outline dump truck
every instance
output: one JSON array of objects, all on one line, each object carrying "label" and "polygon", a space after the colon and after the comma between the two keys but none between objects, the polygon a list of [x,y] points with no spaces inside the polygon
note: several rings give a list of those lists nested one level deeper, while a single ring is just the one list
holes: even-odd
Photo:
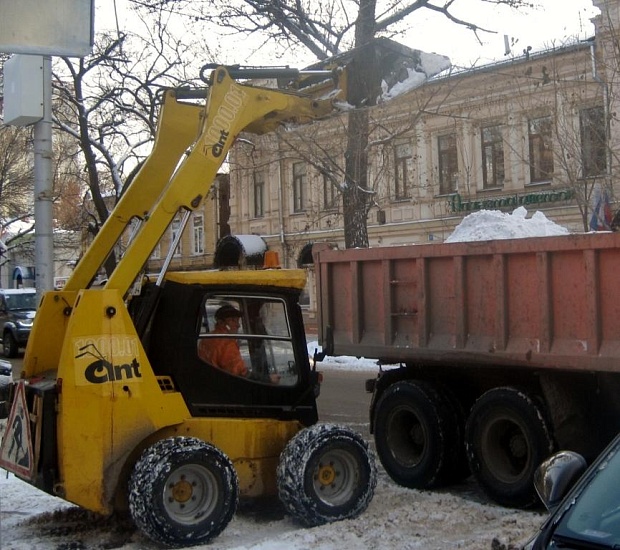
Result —
[{"label": "dump truck", "polygon": [[380,366],[379,375],[366,383],[371,393],[370,426],[380,461],[391,478],[402,486],[424,489],[460,482],[471,474],[490,498],[504,506],[524,508],[538,503],[533,483],[536,467],[557,449],[577,451],[591,461],[620,429],[620,293],[616,279],[620,271],[620,233],[594,233],[547,237],[338,250],[325,243],[314,245],[313,255],[316,272],[319,341],[325,354],[375,358]]},{"label": "dump truck", "polygon": [[[373,497],[376,480],[375,458],[362,436],[345,426],[318,423],[316,401],[320,388],[320,374],[308,356],[299,297],[307,282],[303,269],[224,270],[172,272],[168,269],[179,240],[173,240],[161,274],[144,275],[144,266],[173,219],[181,212],[184,224],[204,200],[229,149],[240,132],[262,133],[274,130],[282,123],[306,123],[334,112],[337,95],[317,100],[307,90],[294,92],[239,83],[237,79],[291,77],[291,70],[206,66],[202,70],[207,87],[164,91],[154,148],[62,289],[43,293],[25,353],[21,378],[12,385],[10,410],[0,452],[0,466],[42,490],[100,514],[129,512],[138,528],[155,542],[171,547],[209,542],[225,528],[235,513],[239,500],[278,495],[288,513],[305,526],[355,517],[364,511]],[[218,342],[237,349],[245,371],[234,374],[200,355],[200,349]],[[238,332],[213,333],[224,307],[236,311]],[[102,285],[97,276],[119,243],[126,249]]]}]

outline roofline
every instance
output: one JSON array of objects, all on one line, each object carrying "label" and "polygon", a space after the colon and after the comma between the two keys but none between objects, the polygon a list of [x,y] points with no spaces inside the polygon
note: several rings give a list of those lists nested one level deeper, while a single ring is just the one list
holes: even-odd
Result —
[{"label": "roofline", "polygon": [[497,61],[475,67],[468,68],[453,66],[446,71],[428,79],[426,83],[430,84],[437,81],[495,71],[499,68],[512,66],[530,61],[542,59],[558,55],[591,48],[595,39],[595,35],[590,38],[566,45],[554,47],[501,61]]}]

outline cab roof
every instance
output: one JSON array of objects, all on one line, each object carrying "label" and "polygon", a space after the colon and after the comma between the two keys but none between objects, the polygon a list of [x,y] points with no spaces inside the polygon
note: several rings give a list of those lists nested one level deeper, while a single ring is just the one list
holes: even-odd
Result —
[{"label": "cab roof", "polygon": [[178,272],[168,272],[164,279],[183,284],[231,285],[275,286],[285,288],[292,288],[302,290],[306,284],[306,272],[302,269],[265,269],[263,270],[213,270]]}]

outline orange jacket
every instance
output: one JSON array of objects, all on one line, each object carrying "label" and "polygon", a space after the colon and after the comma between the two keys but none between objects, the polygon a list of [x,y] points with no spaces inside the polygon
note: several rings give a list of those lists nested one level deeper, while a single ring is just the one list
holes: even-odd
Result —
[{"label": "orange jacket", "polygon": [[[198,348],[199,356],[205,361],[220,369],[235,375],[242,376],[247,376],[247,368],[241,356],[238,341],[232,338],[204,338],[199,341]],[[228,334],[228,331],[223,327],[216,327],[211,334]]]}]

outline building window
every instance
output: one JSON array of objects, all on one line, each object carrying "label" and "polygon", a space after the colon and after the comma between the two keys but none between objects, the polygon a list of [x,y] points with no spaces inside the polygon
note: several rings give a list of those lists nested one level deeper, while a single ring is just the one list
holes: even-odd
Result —
[{"label": "building window", "polygon": [[302,162],[293,163],[293,212],[303,212],[306,207],[307,179],[306,172],[306,164]]},{"label": "building window", "polygon": [[[181,221],[178,219],[173,219],[171,226],[171,230],[170,247],[172,247],[176,238],[179,233],[181,225]],[[175,250],[173,256],[177,257],[182,255],[182,243],[180,238],[178,245]]]},{"label": "building window", "polygon": [[204,254],[204,221],[202,215],[193,215],[193,255],[200,255]]},{"label": "building window", "polygon": [[151,259],[156,260],[160,259],[161,257],[161,241],[157,243],[151,254]]},{"label": "building window", "polygon": [[458,162],[456,140],[456,134],[450,134],[438,137],[438,158],[440,190],[440,194],[447,194],[457,192]]},{"label": "building window", "polygon": [[394,198],[397,200],[402,200],[410,197],[410,180],[411,176],[410,171],[412,156],[411,144],[397,144],[394,149],[395,169]]},{"label": "building window", "polygon": [[262,173],[254,173],[254,218],[260,218],[264,217],[264,178]]},{"label": "building window", "polygon": [[554,169],[552,139],[552,121],[551,117],[540,117],[542,118],[533,119],[528,122],[529,145],[530,183],[549,181],[552,177]]},{"label": "building window", "polygon": [[334,182],[331,177],[324,173],[323,178],[323,202],[324,210],[337,210],[338,206],[338,197],[339,195],[337,186]]},{"label": "building window", "polygon": [[590,177],[605,174],[607,169],[607,146],[605,116],[603,107],[593,107],[580,111],[581,146],[583,177]]},{"label": "building window", "polygon": [[502,129],[501,125],[495,125],[486,127],[482,129],[482,150],[483,172],[483,188],[491,188],[503,186],[505,177]]}]

